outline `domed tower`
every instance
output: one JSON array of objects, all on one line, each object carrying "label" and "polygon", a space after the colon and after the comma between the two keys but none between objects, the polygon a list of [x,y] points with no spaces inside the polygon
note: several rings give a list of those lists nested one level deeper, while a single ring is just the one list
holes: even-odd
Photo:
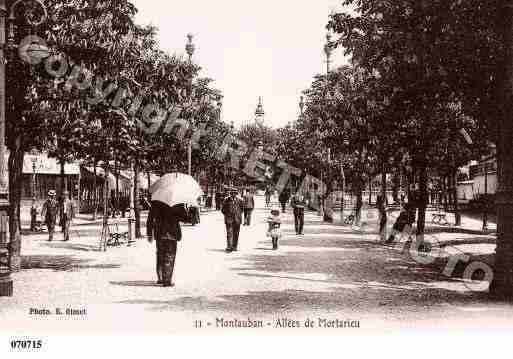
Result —
[{"label": "domed tower", "polygon": [[264,125],[265,119],[265,113],[263,108],[262,99],[263,98],[259,97],[259,102],[257,106],[257,108],[255,112],[255,121],[257,125],[262,126]]}]

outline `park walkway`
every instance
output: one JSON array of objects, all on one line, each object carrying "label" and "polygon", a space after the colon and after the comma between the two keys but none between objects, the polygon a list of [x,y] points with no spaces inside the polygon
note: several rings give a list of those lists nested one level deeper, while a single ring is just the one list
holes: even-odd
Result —
[{"label": "park walkway", "polygon": [[[15,297],[0,299],[0,322],[13,330],[70,331],[174,331],[217,330],[216,319],[261,320],[265,327],[276,329],[276,321],[282,318],[303,321],[307,319],[358,320],[362,330],[417,327],[434,328],[489,328],[509,327],[513,309],[510,305],[488,301],[486,293],[474,292],[467,282],[461,280],[462,268],[456,267],[453,277],[444,276],[443,271],[451,251],[468,253],[486,262],[491,261],[494,248],[494,237],[471,229],[449,230],[432,226],[427,240],[437,240],[446,251],[430,265],[418,263],[398,247],[383,246],[377,239],[374,214],[369,215],[369,225],[360,228],[321,223],[316,213],[306,213],[305,236],[295,236],[291,209],[285,214],[284,235],[278,251],[272,251],[270,241],[265,236],[267,210],[263,208],[263,201],[259,197],[253,225],[242,229],[239,252],[226,254],[225,232],[222,215],[216,211],[202,215],[202,222],[198,227],[183,226],[184,238],[179,247],[174,278],[176,288],[163,288],[156,285],[154,272],[155,248],[143,238],[131,247],[109,248],[107,252],[97,252],[101,224],[81,220],[74,226],[71,242],[46,242],[46,234],[26,235],[23,244],[23,270],[15,275]],[[29,316],[30,308],[46,308],[53,312],[57,308],[87,309],[86,316]],[[203,329],[194,328],[196,321],[201,321]]]}]

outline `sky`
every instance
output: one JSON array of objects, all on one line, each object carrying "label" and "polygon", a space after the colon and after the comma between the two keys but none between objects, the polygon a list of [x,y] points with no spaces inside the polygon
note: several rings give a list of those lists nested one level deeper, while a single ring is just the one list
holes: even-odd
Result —
[{"label": "sky", "polygon": [[[136,20],[139,24],[153,24],[159,28],[159,48],[172,54],[185,55],[186,34],[193,33],[196,47],[193,61],[203,67],[200,76],[214,79],[212,86],[223,91],[223,120],[229,124],[232,120],[236,126],[253,121],[258,99],[261,95],[266,114],[265,123],[273,128],[284,126],[290,121],[294,121],[299,115],[299,99],[301,92],[309,87],[315,75],[326,71],[326,58],[323,50],[329,13],[341,9],[341,0],[262,0],[258,1],[238,0],[191,0],[178,2],[166,0],[131,0],[139,10]],[[341,49],[336,49],[333,55],[333,67],[346,63]]]}]

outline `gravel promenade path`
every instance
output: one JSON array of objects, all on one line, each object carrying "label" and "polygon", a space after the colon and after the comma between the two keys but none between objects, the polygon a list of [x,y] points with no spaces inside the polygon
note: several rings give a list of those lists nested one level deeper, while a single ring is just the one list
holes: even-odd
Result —
[{"label": "gravel promenade path", "polygon": [[[272,251],[270,240],[265,237],[267,211],[259,197],[252,227],[242,227],[239,252],[225,254],[225,233],[222,215],[216,211],[204,214],[198,227],[183,226],[184,238],[179,247],[174,278],[176,288],[163,288],[155,284],[155,246],[142,239],[130,247],[109,248],[107,252],[97,251],[101,224],[79,220],[73,228],[72,241],[64,243],[58,235],[56,241],[47,243],[45,234],[25,235],[23,246],[23,271],[14,275],[16,295],[12,298],[0,298],[0,321],[13,331],[72,332],[135,331],[156,332],[223,331],[234,325],[261,325],[265,329],[281,330],[285,327],[298,326],[303,329],[308,318],[316,329],[356,331],[347,327],[359,325],[360,330],[379,330],[415,328],[512,328],[513,309],[511,305],[488,301],[486,293],[473,291],[472,283],[460,279],[465,266],[461,263],[456,266],[452,278],[443,274],[448,260],[454,253],[467,253],[473,259],[490,263],[494,249],[494,237],[479,232],[469,221],[464,229],[429,227],[428,241],[436,242],[443,249],[430,264],[416,262],[402,246],[385,246],[377,241],[375,213],[370,212],[367,226],[359,228],[321,223],[315,213],[306,214],[305,236],[295,236],[291,209],[284,216],[284,234],[278,251]],[[50,310],[50,315],[29,314],[31,309]],[[67,308],[78,311],[87,310],[84,315],[65,315]]]}]

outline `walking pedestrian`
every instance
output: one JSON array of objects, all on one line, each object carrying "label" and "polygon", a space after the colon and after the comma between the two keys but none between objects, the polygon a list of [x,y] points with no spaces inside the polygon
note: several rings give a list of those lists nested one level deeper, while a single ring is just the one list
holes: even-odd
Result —
[{"label": "walking pedestrian", "polygon": [[177,249],[177,244],[182,238],[180,222],[187,222],[187,212],[184,205],[178,205],[171,207],[157,201],[152,201],[149,214],[147,221],[147,238],[151,244],[155,238],[157,251],[156,258],[157,283],[161,284],[165,287],[170,287],[174,286],[172,279],[175,264]]},{"label": "walking pedestrian", "polygon": [[243,202],[244,222],[243,226],[249,226],[251,225],[251,221],[252,213],[255,207],[255,203],[253,194],[249,190],[245,190],[243,196]]},{"label": "walking pedestrian", "polygon": [[295,225],[295,229],[296,235],[303,235],[304,219],[304,215],[305,207],[307,207],[307,202],[303,194],[298,191],[292,198],[291,202],[291,206],[293,209]]},{"label": "walking pedestrian", "polygon": [[411,234],[412,227],[414,222],[416,218],[415,211],[416,209],[413,203],[407,202],[401,211],[393,226],[391,234],[385,243],[390,244],[395,241],[396,236],[403,233],[409,235]]},{"label": "walking pedestrian", "polygon": [[42,210],[42,218],[44,218],[45,223],[48,230],[49,237],[48,241],[52,241],[55,230],[55,226],[57,221],[58,209],[58,203],[56,199],[56,191],[51,189],[48,193],[48,199],[44,202]]},{"label": "walking pedestrian", "polygon": [[215,202],[216,210],[219,211],[220,211],[222,206],[223,200],[225,196],[223,194],[220,190],[217,190],[215,194]]},{"label": "walking pedestrian", "polygon": [[189,209],[189,220],[192,225],[193,226],[194,226],[200,223],[200,209],[199,211],[201,198],[202,197],[198,197],[197,201],[197,205],[191,206]]},{"label": "walking pedestrian", "polygon": [[37,216],[38,212],[37,209],[36,200],[34,197],[32,200],[32,203],[30,211],[31,221],[30,225],[30,229],[32,232],[36,231],[37,223]]},{"label": "walking pedestrian", "polygon": [[63,197],[62,202],[60,208],[60,217],[64,239],[64,241],[69,241],[70,237],[70,229],[72,221],[75,216],[75,210],[73,202],[69,198],[69,193],[67,190],[63,192]]},{"label": "walking pedestrian", "polygon": [[286,205],[288,202],[290,198],[290,192],[288,188],[286,188],[280,193],[279,197],[279,201],[281,205],[282,213],[285,213],[286,211]]},{"label": "walking pedestrian", "polygon": [[243,205],[241,198],[238,197],[238,193],[236,189],[231,189],[230,194],[224,201],[221,210],[224,216],[226,228],[227,238],[227,245],[226,252],[229,253],[238,250],[238,243],[242,219]]},{"label": "walking pedestrian", "polygon": [[265,200],[266,206],[268,209],[270,205],[271,197],[272,193],[270,187],[267,187],[265,191]]},{"label": "walking pedestrian", "polygon": [[272,238],[273,251],[278,249],[278,241],[280,237],[281,239],[281,229],[280,231],[281,224],[280,213],[279,209],[274,209],[272,210],[271,211],[271,215],[269,216],[267,220],[268,224],[268,229],[267,236]]}]

